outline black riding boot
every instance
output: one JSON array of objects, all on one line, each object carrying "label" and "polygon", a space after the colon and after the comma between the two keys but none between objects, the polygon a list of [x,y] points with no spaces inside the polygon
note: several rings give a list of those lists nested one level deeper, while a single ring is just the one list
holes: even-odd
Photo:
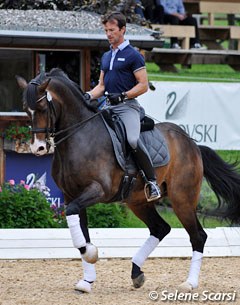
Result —
[{"label": "black riding boot", "polygon": [[161,197],[161,193],[159,187],[157,183],[154,169],[151,160],[150,160],[148,155],[140,143],[138,143],[138,145],[136,149],[132,151],[134,159],[137,165],[144,173],[146,177],[145,192],[146,197],[148,202],[153,201],[158,199]]}]

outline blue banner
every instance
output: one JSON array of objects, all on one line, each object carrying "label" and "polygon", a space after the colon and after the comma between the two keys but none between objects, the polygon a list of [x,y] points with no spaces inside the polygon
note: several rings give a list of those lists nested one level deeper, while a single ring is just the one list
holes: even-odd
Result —
[{"label": "blue banner", "polygon": [[58,206],[63,203],[63,195],[59,188],[56,185],[51,175],[51,164],[53,155],[52,154],[44,156],[38,157],[32,154],[11,152],[7,151],[6,154],[6,167],[5,180],[7,181],[13,178],[17,184],[22,180],[31,187],[35,183],[38,181],[39,183],[44,184],[50,189],[50,196],[47,198],[50,204],[55,204]]}]

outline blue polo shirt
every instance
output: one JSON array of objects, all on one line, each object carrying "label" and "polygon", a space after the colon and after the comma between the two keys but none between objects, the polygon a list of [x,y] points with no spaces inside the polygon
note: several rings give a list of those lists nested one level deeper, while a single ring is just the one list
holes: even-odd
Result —
[{"label": "blue polo shirt", "polygon": [[145,68],[145,62],[143,56],[134,48],[129,44],[129,41],[125,41],[115,50],[111,50],[103,54],[101,61],[101,69],[104,73],[104,79],[105,91],[112,93],[118,93],[125,92],[133,88],[137,83],[134,73],[138,70]]}]

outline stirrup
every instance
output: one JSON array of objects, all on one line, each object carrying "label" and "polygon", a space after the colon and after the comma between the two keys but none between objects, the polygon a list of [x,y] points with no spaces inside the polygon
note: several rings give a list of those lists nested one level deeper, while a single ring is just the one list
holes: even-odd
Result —
[{"label": "stirrup", "polygon": [[[145,196],[147,200],[147,202],[149,202],[154,201],[160,199],[161,197],[160,189],[159,188],[157,184],[151,181],[149,181],[145,184],[144,189]],[[156,195],[155,196],[151,196],[151,194],[149,192],[149,188],[153,187],[152,186],[154,187],[156,191]]]}]

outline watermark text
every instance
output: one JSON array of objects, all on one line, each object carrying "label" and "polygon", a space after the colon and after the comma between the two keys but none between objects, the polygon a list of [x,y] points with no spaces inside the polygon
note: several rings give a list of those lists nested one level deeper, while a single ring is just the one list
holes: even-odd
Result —
[{"label": "watermark text", "polygon": [[158,300],[164,302],[164,301],[169,302],[177,302],[175,301],[182,302],[180,301],[189,302],[198,302],[200,301],[205,302],[203,301],[210,302],[235,302],[237,298],[237,293],[236,291],[226,292],[214,292],[206,290],[202,291],[201,293],[197,292],[181,292],[177,290],[174,292],[170,292],[167,290],[163,290],[160,292],[154,291],[150,291],[149,295],[149,299],[153,301],[157,301]]}]

